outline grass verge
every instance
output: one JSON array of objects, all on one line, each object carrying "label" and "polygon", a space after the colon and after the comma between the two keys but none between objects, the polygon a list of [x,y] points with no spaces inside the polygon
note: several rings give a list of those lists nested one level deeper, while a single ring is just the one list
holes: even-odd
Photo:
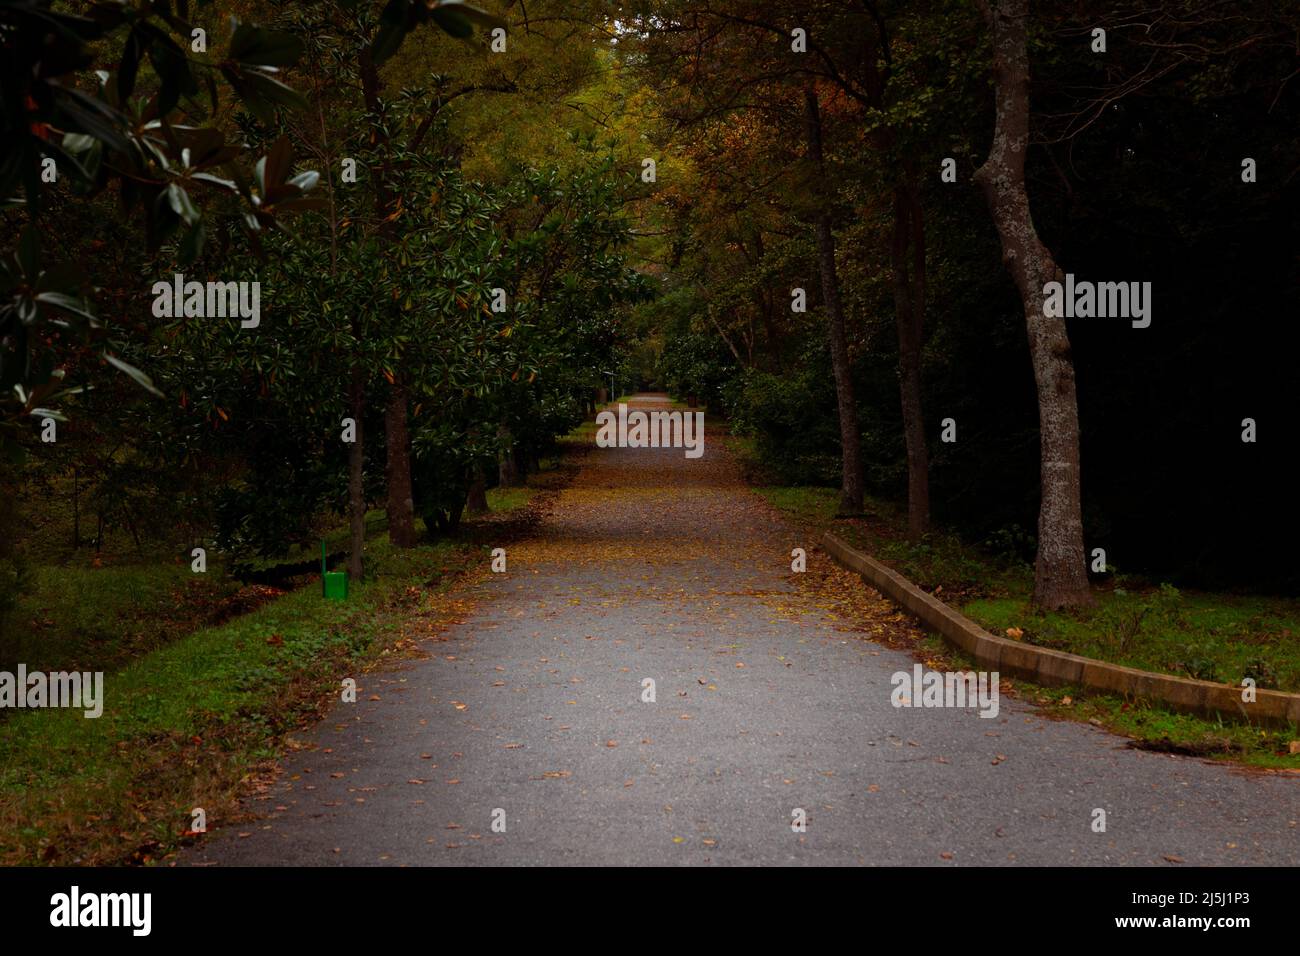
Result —
[{"label": "grass verge", "polygon": [[[105,676],[103,716],[87,720],[78,709],[15,711],[0,726],[0,864],[104,865],[149,862],[187,841],[193,808],[202,807],[209,821],[231,818],[244,782],[280,753],[290,732],[317,717],[334,698],[343,677],[353,676],[391,654],[418,653],[419,642],[465,611],[448,588],[464,571],[483,567],[486,550],[479,533],[489,531],[496,541],[531,523],[524,511],[542,504],[536,488],[521,488],[489,496],[496,512],[468,524],[463,536],[398,552],[382,537],[367,544],[368,580],[352,584],[348,602],[325,601],[314,586],[301,587],[234,619],[180,636]],[[544,479],[552,489],[567,480],[562,468]]]},{"label": "grass verge", "polygon": [[[1012,635],[1033,644],[1144,669],[1235,684],[1250,676],[1258,686],[1300,692],[1300,601],[1265,596],[1191,592],[1129,576],[1113,576],[1095,587],[1096,607],[1045,614],[1030,607],[1033,569],[1015,558],[971,545],[952,535],[932,533],[916,544],[906,541],[906,512],[891,503],[869,499],[863,519],[836,519],[838,488],[757,486],[753,489],[799,524],[816,531],[831,530],[846,541],[876,557],[994,633]],[[1252,766],[1300,770],[1300,731],[1295,727],[1273,730],[1179,714],[1154,704],[1139,704],[1109,695],[1085,695],[1080,688],[1044,688],[1019,680],[1024,696],[1040,704],[1050,716],[1085,720],[1133,738],[1134,747],[1239,761]],[[937,638],[928,638],[922,650],[928,658],[942,657],[964,668],[972,665]]]}]

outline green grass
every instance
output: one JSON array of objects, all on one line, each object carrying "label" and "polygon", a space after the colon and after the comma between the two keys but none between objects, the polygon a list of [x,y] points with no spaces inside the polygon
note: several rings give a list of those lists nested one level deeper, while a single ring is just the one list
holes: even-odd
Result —
[{"label": "green grass", "polygon": [[357,675],[362,664],[389,644],[428,582],[441,582],[479,556],[477,548],[450,542],[394,553],[383,539],[371,544],[369,556],[376,577],[352,588],[348,602],[324,601],[314,587],[303,588],[225,624],[193,632],[105,677],[103,717],[88,720],[77,710],[14,711],[0,739],[0,863],[100,863],[152,857],[179,841],[188,824],[192,807],[203,806],[211,818],[231,809],[233,788],[258,760],[273,755],[278,737],[311,716],[340,675]]},{"label": "green grass", "polygon": [[[893,503],[868,498],[863,520],[837,520],[838,488],[761,486],[753,489],[804,527],[829,531],[880,560],[998,635],[1016,627],[1026,642],[1138,668],[1238,685],[1244,676],[1254,678],[1258,687],[1300,692],[1300,601],[1275,597],[1183,591],[1132,577],[1118,577],[1094,589],[1096,604],[1091,608],[1043,614],[1030,606],[1034,569],[1015,557],[991,553],[953,535],[935,532],[916,544],[906,541],[906,510]],[[1096,722],[1154,747],[1208,756],[1229,757],[1257,766],[1300,768],[1300,756],[1287,753],[1290,742],[1300,738],[1296,727],[1274,731],[1199,718],[1106,696],[1083,696],[1080,690],[1033,688],[1052,713]]]},{"label": "green grass", "polygon": [[73,669],[114,670],[133,658],[166,645],[182,634],[227,615],[240,587],[212,567],[206,574],[195,574],[188,564],[135,564],[94,568],[41,566],[32,571],[32,589],[20,597],[15,608],[0,625],[0,668],[11,670],[19,660],[32,669]]},{"label": "green grass", "polygon": [[[84,652],[78,669],[105,670],[103,716],[90,720],[74,709],[13,710],[0,723],[0,864],[104,864],[151,861],[184,841],[193,807],[204,807],[211,825],[230,818],[242,780],[282,749],[286,735],[319,714],[324,703],[335,700],[342,676],[354,676],[364,688],[363,669],[398,646],[401,631],[420,626],[413,610],[431,604],[460,572],[486,559],[485,546],[472,542],[473,521],[465,535],[399,552],[381,533],[367,543],[367,580],[351,583],[347,602],[325,601],[315,586],[302,587],[219,625],[205,627],[166,617],[168,602],[188,586],[224,588],[219,574],[194,575],[188,565],[42,570],[36,598],[62,593],[65,599],[52,609],[51,634],[60,633],[67,649],[82,629],[102,645],[99,656]],[[497,517],[508,519],[531,500],[538,489],[527,487],[489,491],[489,501]],[[45,659],[69,670],[69,661],[51,651],[23,661],[33,670]],[[122,620],[152,625],[147,642],[133,637]]]},{"label": "green grass", "polygon": [[1237,685],[1246,676],[1254,679],[1258,687],[1300,692],[1300,655],[1296,648],[1300,634],[1300,610],[1295,601],[1178,591],[1167,584],[1155,589],[1099,591],[1095,608],[1046,614],[1034,611],[1023,597],[990,598],[968,602],[962,612],[995,633],[1002,634],[1009,628],[1019,628],[1027,642],[1135,667]]},{"label": "green grass", "polygon": [[521,487],[488,489],[486,495],[489,508],[492,512],[502,512],[515,510],[524,507],[532,497],[536,490],[531,487],[525,486]]},{"label": "green grass", "polygon": [[914,545],[905,539],[906,515],[890,503],[868,498],[865,505],[866,519],[860,522],[836,521],[840,492],[834,488],[762,486],[754,489],[773,505],[805,524],[824,530],[828,529],[849,543],[886,562],[919,586],[928,590],[939,588],[950,594],[976,594],[1016,592],[1032,585],[1032,570],[1014,561],[1001,561],[981,553],[954,535],[933,532]]},{"label": "green grass", "polygon": [[792,487],[765,486],[754,489],[765,498],[775,507],[790,514],[804,523],[821,527],[829,527],[834,518],[839,496],[835,489],[808,486]]}]

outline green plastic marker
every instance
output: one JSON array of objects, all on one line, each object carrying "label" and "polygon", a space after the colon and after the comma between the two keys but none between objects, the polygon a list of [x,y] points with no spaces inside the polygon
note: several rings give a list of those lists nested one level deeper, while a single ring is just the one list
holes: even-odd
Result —
[{"label": "green plastic marker", "polygon": [[346,571],[340,572],[331,572],[327,570],[326,557],[326,546],[323,538],[321,542],[322,592],[324,598],[335,600],[346,600],[348,596],[348,575]]}]

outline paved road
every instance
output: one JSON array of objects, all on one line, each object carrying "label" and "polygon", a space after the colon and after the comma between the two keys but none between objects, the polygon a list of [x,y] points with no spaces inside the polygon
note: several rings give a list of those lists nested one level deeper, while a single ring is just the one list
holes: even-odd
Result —
[{"label": "paved road", "polygon": [[[742,487],[714,435],[701,460],[666,449],[595,449],[535,538],[509,548],[507,573],[485,577],[475,610],[423,659],[364,676],[357,704],[338,705],[249,808],[262,818],[218,830],[178,860],[186,864],[399,865],[562,864],[1144,864],[1300,864],[1300,779],[1243,772],[1193,759],[1128,750],[1123,740],[1089,726],[1039,719],[1030,707],[1004,697],[996,720],[969,710],[894,708],[890,675],[913,666],[911,656],[868,640],[854,623],[836,618],[812,575],[790,573],[790,548],[811,545]],[[907,627],[884,600],[871,599],[885,626]],[[1107,832],[1092,832],[1094,808],[1107,811]],[[644,677],[655,680],[656,702],[642,702]],[[806,832],[792,831],[794,809],[807,812]],[[505,833],[491,828],[496,809],[504,811]]]}]

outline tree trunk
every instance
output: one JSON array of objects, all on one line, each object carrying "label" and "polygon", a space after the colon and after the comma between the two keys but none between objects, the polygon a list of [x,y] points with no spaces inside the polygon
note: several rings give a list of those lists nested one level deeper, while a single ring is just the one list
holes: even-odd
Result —
[{"label": "tree trunk", "polygon": [[411,472],[411,456],[408,424],[407,389],[400,376],[391,387],[385,411],[387,501],[388,530],[391,543],[398,548],[412,548],[416,543]]},{"label": "tree trunk", "polygon": [[74,465],[73,472],[74,483],[73,492],[74,518],[74,527],[73,531],[74,541],[74,550],[80,548],[80,525],[79,502],[79,474],[78,470]]},{"label": "tree trunk", "polygon": [[466,510],[469,514],[474,515],[487,513],[490,509],[486,497],[486,481],[483,469],[481,464],[475,463],[471,471],[471,480],[469,486],[466,503]]},{"label": "tree trunk", "polygon": [[0,561],[12,558],[17,551],[18,531],[18,501],[16,493],[8,492],[10,488],[17,489],[21,472],[19,467],[0,463],[0,486],[4,487],[8,493],[0,495]]},{"label": "tree trunk", "polygon": [[350,414],[355,424],[354,442],[349,446],[349,512],[350,524],[348,574],[354,583],[362,581],[366,505],[364,493],[364,473],[363,422],[365,409],[364,372],[359,366],[354,366],[350,372],[349,395]]},{"label": "tree trunk", "polygon": [[[922,408],[921,357],[922,333],[924,321],[924,239],[919,198],[913,182],[895,185],[892,254],[892,267],[899,356],[898,374],[908,469],[908,539],[916,543],[929,529],[930,515],[928,472],[929,465]],[[908,249],[910,245],[913,253],[909,276]]]},{"label": "tree trunk", "polygon": [[515,449],[510,431],[507,425],[501,424],[498,431],[501,447],[499,462],[499,486],[503,488],[515,487],[518,483],[519,477]]},{"label": "tree trunk", "polygon": [[1046,283],[1063,279],[1057,264],[1040,239],[1033,224],[1025,185],[1024,166],[1029,124],[1029,68],[1026,42],[1027,0],[999,0],[991,10],[986,2],[981,4],[992,31],[996,124],[988,159],[975,175],[975,181],[983,188],[1002,243],[1004,262],[1013,276],[1021,296],[1037,390],[1040,423],[1041,495],[1033,602],[1046,610],[1091,603],[1082,534],[1079,429],[1074,371],[1065,321],[1045,315],[1043,290]]},{"label": "tree trunk", "polygon": [[810,156],[814,162],[820,210],[817,217],[816,230],[822,289],[827,316],[832,368],[835,381],[842,447],[842,485],[839,511],[840,515],[857,515],[863,511],[863,473],[860,448],[860,432],[850,372],[844,319],[835,264],[835,242],[831,226],[831,217],[825,181],[820,119],[817,96],[812,88],[805,89],[806,117]]}]

